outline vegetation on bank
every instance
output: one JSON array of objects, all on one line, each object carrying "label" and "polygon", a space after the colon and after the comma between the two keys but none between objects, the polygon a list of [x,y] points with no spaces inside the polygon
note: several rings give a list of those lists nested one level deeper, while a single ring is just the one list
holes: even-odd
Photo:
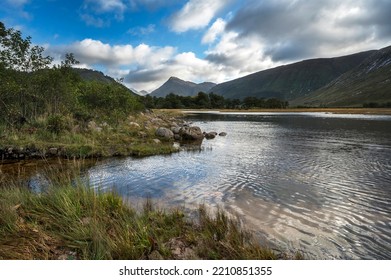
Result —
[{"label": "vegetation on bank", "polygon": [[66,54],[60,65],[49,66],[54,58],[45,55],[42,47],[32,45],[30,37],[24,38],[20,32],[11,28],[7,28],[0,21],[0,158],[8,157],[22,159],[26,156],[44,157],[50,155],[70,157],[107,156],[120,155],[148,155],[173,152],[172,143],[156,141],[155,130],[158,125],[170,125],[170,121],[164,116],[158,116],[152,113],[142,114],[145,108],[137,96],[124,86],[117,82],[92,81],[83,79],[71,66],[79,63],[72,54]]},{"label": "vegetation on bank", "polygon": [[212,93],[199,92],[196,96],[182,96],[171,93],[164,97],[157,97],[148,95],[140,98],[145,107],[149,108],[166,109],[246,109],[257,108],[280,109],[288,108],[289,104],[287,101],[272,98],[269,99],[252,97],[247,97],[242,100],[225,98],[223,96]]},{"label": "vegetation on bank", "polygon": [[250,233],[242,229],[238,221],[231,219],[220,210],[212,216],[203,205],[190,217],[179,209],[165,210],[155,209],[150,199],[146,201],[142,210],[137,211],[126,203],[121,197],[111,192],[102,193],[82,184],[74,185],[62,182],[53,184],[41,193],[35,193],[22,186],[2,189],[0,193],[0,259],[85,259],[89,260],[104,259],[256,259],[301,258],[300,254],[289,256],[262,246],[254,239]]}]

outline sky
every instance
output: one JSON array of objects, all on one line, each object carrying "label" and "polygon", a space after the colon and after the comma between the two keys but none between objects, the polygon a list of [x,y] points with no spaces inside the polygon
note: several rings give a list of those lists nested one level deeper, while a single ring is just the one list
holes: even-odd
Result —
[{"label": "sky", "polygon": [[220,83],[273,67],[312,58],[340,56],[373,49],[378,49],[391,45],[391,0],[208,0],[7,0],[2,0],[0,7],[0,20],[8,27],[20,30],[24,36],[31,36],[34,44],[43,46],[47,54],[55,58],[55,63],[59,63],[67,53],[73,53],[80,62],[79,67],[98,70],[114,78],[124,78],[125,85],[133,89],[151,91],[159,87],[171,76],[198,83],[206,81]]}]

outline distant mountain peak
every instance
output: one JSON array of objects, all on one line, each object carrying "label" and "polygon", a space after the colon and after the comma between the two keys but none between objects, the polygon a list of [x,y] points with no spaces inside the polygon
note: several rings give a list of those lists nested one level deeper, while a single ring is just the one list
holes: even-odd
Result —
[{"label": "distant mountain peak", "polygon": [[209,82],[204,82],[199,84],[192,82],[183,80],[175,76],[171,76],[164,84],[157,89],[151,92],[152,96],[160,97],[164,97],[171,93],[182,96],[193,96],[201,92],[209,92],[212,87],[217,84]]}]

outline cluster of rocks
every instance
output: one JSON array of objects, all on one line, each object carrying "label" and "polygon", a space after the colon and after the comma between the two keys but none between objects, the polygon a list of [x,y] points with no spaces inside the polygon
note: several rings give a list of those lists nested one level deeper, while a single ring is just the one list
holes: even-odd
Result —
[{"label": "cluster of rocks", "polygon": [[163,127],[159,127],[156,131],[156,135],[161,138],[168,140],[173,140],[181,142],[201,142],[204,138],[209,140],[214,138],[218,135],[221,136],[225,136],[228,134],[224,132],[219,133],[215,132],[202,132],[201,128],[197,126],[192,126],[187,123],[182,123],[184,124],[171,127],[171,129]]},{"label": "cluster of rocks", "polygon": [[0,149],[0,159],[1,161],[8,160],[21,160],[29,158],[43,158],[57,156],[62,156],[65,154],[65,150],[61,148],[51,147],[53,148],[43,149],[38,149],[34,147],[22,147],[18,148],[14,147],[7,147],[5,148]]}]

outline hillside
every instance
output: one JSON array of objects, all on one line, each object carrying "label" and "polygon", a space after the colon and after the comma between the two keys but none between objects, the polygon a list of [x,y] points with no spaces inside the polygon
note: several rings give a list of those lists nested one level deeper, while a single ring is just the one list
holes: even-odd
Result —
[{"label": "hillside", "polygon": [[391,46],[390,46],[375,52],[356,67],[334,80],[324,87],[307,96],[301,97],[291,102],[292,105],[319,106],[326,106],[330,107],[337,106],[361,106],[365,103],[376,103],[381,104],[391,102]]},{"label": "hillside", "polygon": [[153,96],[160,97],[164,97],[171,93],[182,96],[193,96],[200,92],[208,92],[212,87],[217,84],[206,82],[198,84],[191,82],[182,80],[178,78],[174,77],[170,77],[162,86],[150,93]]},{"label": "hillside", "polygon": [[289,101],[312,92],[326,85],[341,75],[357,66],[365,59],[375,51],[369,51],[335,58],[327,58],[311,59],[262,71],[250,75],[217,85],[209,91],[221,95],[227,98],[236,98],[243,99],[244,97],[251,96],[261,98],[277,98]]},{"label": "hillside", "polygon": [[[87,81],[94,81],[109,84],[122,84],[120,83],[119,83],[113,78],[102,73],[102,72],[90,69],[80,68],[73,68],[73,72],[74,70],[80,76],[82,80]],[[133,95],[137,95],[134,91],[122,85],[122,87],[126,89]]]}]

